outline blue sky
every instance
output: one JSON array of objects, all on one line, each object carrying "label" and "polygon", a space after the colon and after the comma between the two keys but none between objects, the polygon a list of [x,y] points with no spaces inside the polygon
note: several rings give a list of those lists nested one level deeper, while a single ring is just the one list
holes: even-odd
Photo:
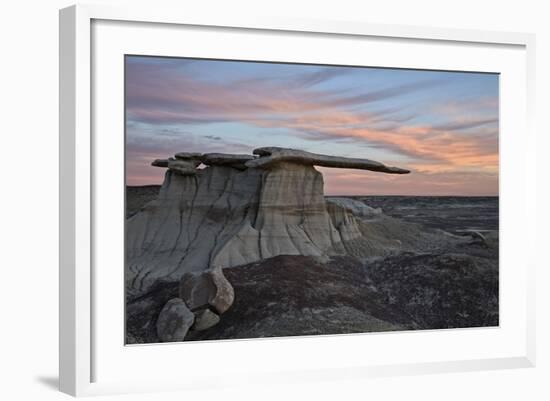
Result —
[{"label": "blue sky", "polygon": [[325,176],[325,193],[331,194],[492,195],[498,195],[498,75],[492,74],[268,63],[131,56],[126,56],[126,91],[127,181],[130,186],[162,183],[163,170],[149,166],[154,158],[166,158],[180,151],[205,152],[251,153],[254,148],[265,146],[281,146],[334,155],[366,158],[413,170],[408,176],[394,176],[364,171],[319,168]]}]

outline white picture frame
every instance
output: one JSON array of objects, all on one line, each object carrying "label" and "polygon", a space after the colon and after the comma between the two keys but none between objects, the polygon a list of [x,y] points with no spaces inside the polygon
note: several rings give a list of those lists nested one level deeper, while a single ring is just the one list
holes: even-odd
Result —
[{"label": "white picture frame", "polygon": [[[510,190],[508,206],[501,209],[503,214],[517,206],[519,214],[503,227],[503,241],[514,230],[521,230],[523,238],[514,252],[534,255],[526,250],[534,243],[530,235],[535,232],[535,180],[528,172],[535,170],[535,140],[531,125],[534,96],[534,36],[530,34],[384,25],[342,21],[325,21],[264,18],[219,19],[208,15],[188,14],[183,10],[168,10],[152,7],[113,8],[108,6],[79,5],[60,10],[60,368],[60,390],[74,396],[174,389],[202,388],[212,384],[206,379],[211,375],[219,386],[245,384],[247,380],[235,381],[226,371],[199,373],[187,380],[170,377],[133,380],[106,375],[104,380],[99,368],[107,362],[117,368],[120,361],[107,359],[108,350],[103,330],[98,333],[97,326],[104,317],[94,298],[105,277],[96,273],[97,261],[106,256],[95,254],[94,239],[101,224],[97,212],[98,195],[101,191],[94,177],[98,174],[98,157],[107,160],[116,149],[94,139],[94,118],[101,118],[101,112],[95,110],[93,78],[97,64],[94,58],[105,44],[105,36],[131,29],[126,26],[108,28],[117,23],[140,23],[132,29],[144,29],[142,23],[161,27],[159,35],[171,35],[170,29],[190,27],[238,32],[336,37],[346,40],[366,38],[436,44],[442,49],[446,46],[481,49],[485,46],[511,50],[509,57],[517,64],[516,79],[509,83],[518,87],[520,112],[511,107],[503,107],[504,112],[510,110],[509,126],[519,128],[525,145],[515,147],[514,136],[505,136],[506,147],[501,149],[507,157],[501,164],[501,187]],[[383,357],[362,362],[361,355],[339,357],[329,351],[348,343],[383,342],[389,335],[393,344],[408,344],[396,333],[365,336],[327,336],[322,338],[258,340],[198,344],[201,352],[227,352],[227,356],[268,352],[279,353],[285,349],[314,353],[322,347],[328,351],[325,360],[286,369],[283,361],[272,360],[272,366],[241,367],[235,370],[260,382],[283,383],[298,380],[324,380],[328,378],[361,377],[521,367],[530,367],[535,365],[534,278],[535,260],[525,256],[517,277],[506,276],[503,287],[501,308],[512,309],[515,317],[491,332],[460,330],[443,333],[407,333],[407,341],[420,344],[445,338],[442,342],[494,341],[500,347],[485,353],[478,352],[467,356],[424,360],[411,353],[406,362]],[[142,358],[151,364],[177,351],[166,352],[170,345],[153,345],[145,347],[132,347],[132,355],[120,356],[136,362]],[[98,35],[104,38],[93,42],[94,24],[102,21],[109,26]],[[115,37],[111,35],[115,57],[121,50]],[[507,299],[512,284],[517,286],[518,295]],[[112,299],[112,290],[104,295],[115,303],[122,300],[122,286],[120,300]],[[447,64],[443,61],[433,69],[444,69]],[[190,355],[200,355],[189,347],[186,351]],[[127,348],[120,337],[121,350]],[[402,65],[413,68],[416,64]],[[511,161],[519,162],[511,167]]]}]

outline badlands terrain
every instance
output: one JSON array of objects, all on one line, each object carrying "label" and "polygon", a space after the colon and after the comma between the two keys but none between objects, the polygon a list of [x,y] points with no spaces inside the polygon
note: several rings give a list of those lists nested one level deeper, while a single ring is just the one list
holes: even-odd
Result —
[{"label": "badlands terrain", "polygon": [[369,170],[371,174],[408,174],[406,170],[365,159],[350,159],[279,148],[259,148],[251,155],[179,153],[173,158],[153,161],[153,165],[166,169],[163,186],[127,187],[126,258],[127,344],[142,343],[264,337],[489,326],[498,326],[498,198],[325,196],[322,175],[314,166]]}]

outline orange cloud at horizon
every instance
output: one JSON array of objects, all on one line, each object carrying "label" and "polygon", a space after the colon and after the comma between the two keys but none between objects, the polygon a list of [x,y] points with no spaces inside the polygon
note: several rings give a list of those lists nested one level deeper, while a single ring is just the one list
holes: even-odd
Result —
[{"label": "orange cloud at horizon", "polygon": [[[325,189],[325,195],[391,195],[432,196],[498,196],[499,191],[498,176],[490,173],[481,175],[477,172],[466,172],[414,173],[403,175],[390,175],[367,171],[343,170],[315,167],[323,174]],[[464,187],[463,191],[457,194],[456,187]],[[476,186],[471,185],[472,177],[475,177]]]}]

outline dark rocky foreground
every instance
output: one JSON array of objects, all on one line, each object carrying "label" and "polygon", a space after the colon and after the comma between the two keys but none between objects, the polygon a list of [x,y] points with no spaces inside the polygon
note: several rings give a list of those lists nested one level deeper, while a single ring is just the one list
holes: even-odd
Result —
[{"label": "dark rocky foreground", "polygon": [[[361,231],[369,240],[356,249],[353,240],[347,244],[348,255],[327,257],[281,255],[223,269],[223,273],[235,290],[234,304],[220,316],[220,322],[207,330],[196,331],[192,328],[185,337],[185,341],[390,331],[499,326],[498,251],[498,198],[434,197],[344,197],[354,199],[376,209],[363,211],[354,204],[349,206],[362,225]],[[159,342],[156,326],[159,314],[168,301],[179,296],[177,280],[167,281],[159,280],[147,293],[127,298],[127,344]],[[134,215],[158,196],[159,186],[127,187],[127,218]],[[394,238],[399,245],[392,244],[387,253],[374,252],[383,238]],[[365,257],[355,251],[366,247],[372,257]]]},{"label": "dark rocky foreground", "polygon": [[[498,326],[498,268],[493,258],[495,250],[472,242],[471,247],[479,256],[471,256],[461,253],[430,254],[426,255],[404,254],[373,262],[366,267],[352,257],[334,257],[328,263],[304,256],[278,256],[258,263],[227,269],[223,272],[235,289],[235,303],[222,317],[219,324],[205,331],[191,331],[185,340],[205,340],[370,332],[421,329]],[[127,313],[128,343],[145,343],[158,342],[155,325],[159,313],[164,304],[178,294],[178,283],[161,283],[153,292],[128,304]]]}]

